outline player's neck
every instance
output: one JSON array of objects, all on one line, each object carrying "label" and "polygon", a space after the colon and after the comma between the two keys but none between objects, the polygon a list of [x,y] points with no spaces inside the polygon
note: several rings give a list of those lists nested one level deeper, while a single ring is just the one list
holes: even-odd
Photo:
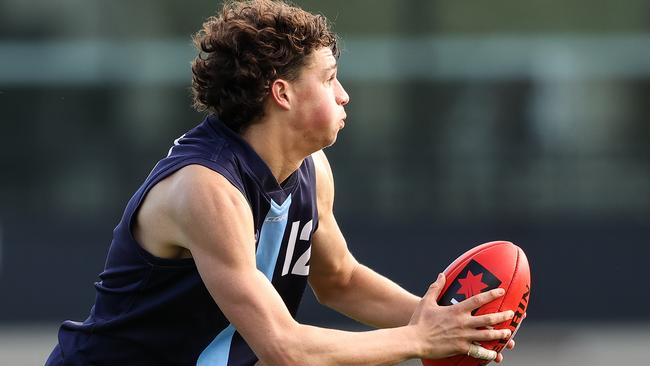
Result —
[{"label": "player's neck", "polygon": [[292,173],[298,169],[309,152],[302,151],[295,137],[291,136],[281,124],[268,121],[255,123],[250,126],[242,133],[242,137],[265,162],[278,182],[280,183],[287,179]]}]

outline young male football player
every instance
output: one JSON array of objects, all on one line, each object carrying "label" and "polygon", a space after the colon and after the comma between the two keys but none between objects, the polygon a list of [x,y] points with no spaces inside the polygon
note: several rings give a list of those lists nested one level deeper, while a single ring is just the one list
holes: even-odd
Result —
[{"label": "young male football player", "polygon": [[[338,44],[325,18],[279,1],[254,0],[225,3],[219,14],[208,19],[194,39],[200,53],[192,64],[194,104],[200,110],[209,112],[204,122],[177,139],[129,202],[115,231],[104,269],[96,286],[96,302],[85,322],[65,321],[59,330],[59,341],[46,365],[252,365],[260,361],[264,365],[390,365],[412,358],[441,358],[459,354],[500,361],[502,357],[472,343],[507,338],[511,332],[484,328],[511,319],[512,311],[473,317],[470,311],[499,297],[501,289],[483,293],[453,306],[438,307],[436,299],[446,281],[442,274],[421,299],[360,263],[350,253],[333,214],[334,180],[323,149],[333,144],[344,125],[349,97],[337,78]],[[307,282],[322,303],[361,322],[380,328],[372,331],[350,332],[299,324],[294,318]]]}]

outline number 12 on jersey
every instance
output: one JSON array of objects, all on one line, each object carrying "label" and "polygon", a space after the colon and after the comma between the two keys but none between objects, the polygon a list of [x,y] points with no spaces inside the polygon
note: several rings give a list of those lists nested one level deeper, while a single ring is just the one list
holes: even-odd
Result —
[{"label": "number 12 on jersey", "polygon": [[[288,275],[293,257],[296,243],[298,237],[298,233],[300,224],[299,220],[292,223],[292,224],[282,271],[282,276]],[[292,274],[297,275],[308,276],[310,268],[308,264],[311,254],[311,246],[309,246],[307,250],[298,258],[291,270]],[[303,241],[309,241],[311,235],[313,220],[306,223],[300,232],[299,240]]]}]

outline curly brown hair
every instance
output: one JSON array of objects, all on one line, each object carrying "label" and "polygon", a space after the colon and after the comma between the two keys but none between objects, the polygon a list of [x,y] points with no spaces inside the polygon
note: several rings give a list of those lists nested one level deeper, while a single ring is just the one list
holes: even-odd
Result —
[{"label": "curly brown hair", "polygon": [[202,28],[193,38],[199,53],[192,63],[192,83],[193,105],[195,109],[215,114],[232,130],[241,132],[253,121],[263,115],[263,103],[274,80],[280,78],[296,80],[309,55],[315,50],[324,47],[329,47],[335,57],[339,56],[337,35],[331,31],[329,23],[324,16],[310,13],[283,1],[263,0],[226,1],[220,13],[207,19]]}]

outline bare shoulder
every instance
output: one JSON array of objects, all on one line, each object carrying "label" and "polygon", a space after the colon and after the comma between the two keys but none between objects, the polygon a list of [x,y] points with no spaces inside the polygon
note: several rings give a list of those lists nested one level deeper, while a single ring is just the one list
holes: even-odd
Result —
[{"label": "bare shoulder", "polygon": [[195,238],[196,234],[221,225],[235,218],[244,224],[253,219],[247,201],[239,191],[222,175],[201,165],[189,165],[180,169],[154,186],[147,195],[139,210],[134,231],[137,240],[147,250],[157,256],[171,258],[182,256],[190,256],[192,245],[203,240]]},{"label": "bare shoulder", "polygon": [[214,209],[228,209],[243,205],[248,208],[247,203],[241,192],[230,183],[225,177],[211,169],[200,165],[188,165],[180,170],[170,177],[169,190],[170,203],[173,205],[172,212],[179,215],[177,219],[182,220],[185,218],[193,220],[199,218],[194,215],[202,216],[205,212],[209,213]]},{"label": "bare shoulder", "polygon": [[323,150],[320,150],[312,154],[312,159],[313,159],[317,175],[318,176],[320,175],[326,177],[332,181],[332,173],[328,158]]},{"label": "bare shoulder", "polygon": [[316,175],[316,187],[319,210],[320,213],[322,209],[327,208],[331,209],[333,205],[334,195],[334,182],[332,170],[326,155],[322,149],[312,154],[312,156],[314,163]]}]

